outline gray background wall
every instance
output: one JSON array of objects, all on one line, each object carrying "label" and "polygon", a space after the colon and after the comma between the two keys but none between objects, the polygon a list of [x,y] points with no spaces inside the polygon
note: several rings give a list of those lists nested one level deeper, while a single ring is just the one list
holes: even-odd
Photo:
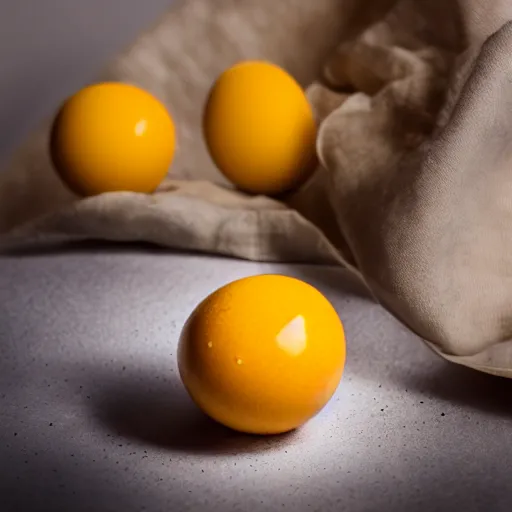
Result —
[{"label": "gray background wall", "polygon": [[29,132],[54,111],[62,99],[93,77],[116,52],[122,50],[143,29],[152,24],[163,11],[170,6],[173,0],[0,0],[0,167],[13,150]]}]

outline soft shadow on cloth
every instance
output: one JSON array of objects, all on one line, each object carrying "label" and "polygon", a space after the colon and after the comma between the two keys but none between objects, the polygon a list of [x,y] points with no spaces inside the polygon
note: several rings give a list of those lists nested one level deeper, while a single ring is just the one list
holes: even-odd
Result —
[{"label": "soft shadow on cloth", "polygon": [[[101,79],[126,81],[145,87],[166,103],[176,120],[179,149],[169,177],[154,195],[114,193],[81,200],[68,192],[57,178],[48,156],[49,121],[19,149],[8,169],[0,175],[0,246],[4,248],[87,239],[151,242],[168,247],[228,255],[252,260],[300,262],[345,265],[363,281],[377,300],[446,359],[496,375],[512,376],[512,239],[510,235],[512,179],[509,170],[512,130],[509,112],[512,96],[510,85],[512,38],[512,4],[504,0],[448,0],[283,0],[279,3],[269,0],[187,0],[175,7],[156,25],[145,33],[105,71]],[[317,144],[319,167],[309,182],[284,198],[249,197],[231,189],[215,169],[207,153],[201,132],[201,114],[209,88],[218,74],[237,61],[251,58],[269,59],[289,70],[305,87],[320,126]]]}]

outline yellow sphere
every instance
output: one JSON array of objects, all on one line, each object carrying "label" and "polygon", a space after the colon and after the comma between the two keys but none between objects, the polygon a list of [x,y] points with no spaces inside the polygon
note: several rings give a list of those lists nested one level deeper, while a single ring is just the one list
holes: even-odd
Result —
[{"label": "yellow sphere", "polygon": [[56,170],[64,182],[77,194],[87,196],[114,191],[153,192],[165,177],[174,156],[175,144],[175,130],[172,118],[162,103],[149,93],[133,85],[113,82],[96,84],[84,88],[65,102],[54,122],[51,140],[51,153]]},{"label": "yellow sphere", "polygon": [[314,171],[316,136],[316,125],[311,107],[301,87],[286,71],[271,63],[256,61],[250,61],[238,64],[224,72],[218,79],[211,90],[204,113],[204,134],[211,157],[224,176],[242,190],[254,194],[277,195],[301,185]]},{"label": "yellow sphere", "polygon": [[338,386],[345,364],[345,340],[343,326],[335,310],[326,298],[315,288],[297,279],[278,275],[260,275],[235,281],[217,290],[200,303],[188,319],[181,334],[178,351],[178,364],[181,377],[187,390],[197,405],[208,415],[220,423],[235,430],[256,434],[277,434],[295,429],[319,412],[330,399]]}]

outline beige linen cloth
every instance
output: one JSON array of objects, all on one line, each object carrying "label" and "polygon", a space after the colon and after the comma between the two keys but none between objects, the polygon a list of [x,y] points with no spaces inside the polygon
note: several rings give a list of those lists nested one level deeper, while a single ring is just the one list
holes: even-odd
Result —
[{"label": "beige linen cloth", "polygon": [[[178,151],[168,179],[153,196],[118,192],[81,200],[71,195],[55,176],[48,155],[49,122],[19,149],[8,169],[0,174],[0,245],[4,250],[34,244],[93,238],[122,241],[148,241],[170,247],[203,251],[262,261],[306,262],[345,265],[360,277],[378,301],[446,359],[494,374],[512,377],[512,24],[512,2],[505,0],[191,0],[175,3],[168,14],[111,65],[101,79],[128,81],[147,88],[167,104],[177,124]],[[220,72],[241,59],[268,59],[288,69],[306,88],[320,126],[317,146],[320,165],[310,182],[281,200],[248,196],[230,189],[210,161],[202,138],[201,115],[208,89]]]}]

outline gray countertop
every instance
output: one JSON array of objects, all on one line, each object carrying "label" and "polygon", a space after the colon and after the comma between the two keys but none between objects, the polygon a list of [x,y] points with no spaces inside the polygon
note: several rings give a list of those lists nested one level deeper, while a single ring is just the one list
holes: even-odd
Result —
[{"label": "gray countertop", "polygon": [[[446,364],[374,302],[342,270],[316,267],[260,264],[190,255],[179,255],[153,249],[88,245],[81,248],[0,258],[0,348],[0,508],[3,512],[26,511],[197,511],[274,510],[351,511],[509,511],[512,492],[510,473],[510,382]],[[206,419],[191,403],[179,379],[176,363],[176,345],[184,320],[202,298],[224,283],[243,276],[271,272],[297,276],[318,287],[332,301],[346,327],[348,352],[347,367],[338,392],[321,414],[294,434],[273,438],[248,437],[230,432]]]}]

